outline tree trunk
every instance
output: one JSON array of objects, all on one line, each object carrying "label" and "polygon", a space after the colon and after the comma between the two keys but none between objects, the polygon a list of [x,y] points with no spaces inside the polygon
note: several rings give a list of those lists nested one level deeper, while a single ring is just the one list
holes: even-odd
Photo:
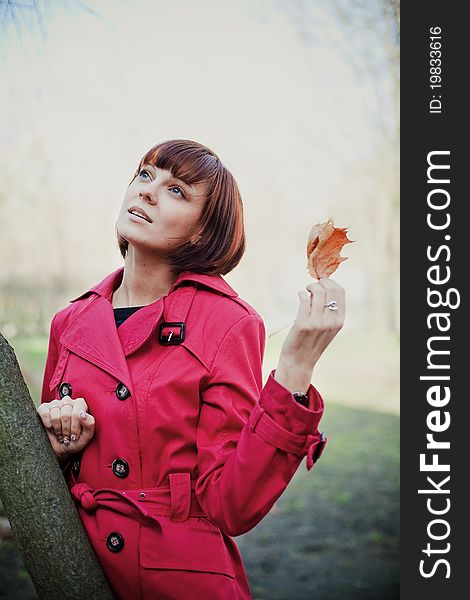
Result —
[{"label": "tree trunk", "polygon": [[13,350],[0,333],[0,497],[3,503],[24,562],[40,599],[49,600],[73,598],[77,600],[101,599],[105,600],[114,598],[80,520],[58,462],[23,378]]}]

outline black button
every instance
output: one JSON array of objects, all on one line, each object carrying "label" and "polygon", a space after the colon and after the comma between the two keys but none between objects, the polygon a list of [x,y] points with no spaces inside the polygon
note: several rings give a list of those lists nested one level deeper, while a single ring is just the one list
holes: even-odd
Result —
[{"label": "black button", "polygon": [[71,398],[72,391],[72,387],[70,383],[66,382],[62,382],[59,387],[59,394],[60,398],[62,398],[66,396],[70,396]]},{"label": "black button", "polygon": [[80,461],[81,460],[77,459],[73,461],[71,469],[75,476],[76,476],[79,474],[80,468]]},{"label": "black button", "polygon": [[112,469],[115,475],[120,478],[124,478],[128,476],[129,472],[130,469],[128,464],[125,460],[121,458],[118,458],[113,461],[112,465]]},{"label": "black button", "polygon": [[108,536],[106,540],[106,544],[109,550],[116,553],[121,551],[124,546],[124,539],[120,533],[116,532],[111,532]]},{"label": "black button", "polygon": [[119,400],[124,400],[130,396],[130,393],[128,389],[123,383],[119,383],[116,389],[116,395]]}]

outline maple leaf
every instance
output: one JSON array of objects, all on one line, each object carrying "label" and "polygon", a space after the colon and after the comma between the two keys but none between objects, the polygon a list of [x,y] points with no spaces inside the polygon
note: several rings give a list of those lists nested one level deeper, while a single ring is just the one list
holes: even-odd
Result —
[{"label": "maple leaf", "polygon": [[324,223],[314,225],[310,232],[307,245],[308,271],[313,278],[328,277],[336,270],[341,262],[348,258],[340,256],[342,248],[345,244],[354,242],[354,240],[349,240],[346,233],[348,228],[341,228],[335,227],[331,216],[328,221]]}]

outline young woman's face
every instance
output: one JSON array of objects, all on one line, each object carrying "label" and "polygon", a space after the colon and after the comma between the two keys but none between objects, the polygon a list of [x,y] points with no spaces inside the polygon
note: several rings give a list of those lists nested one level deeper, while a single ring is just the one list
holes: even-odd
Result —
[{"label": "young woman's face", "polygon": [[132,245],[147,250],[165,257],[183,241],[188,241],[196,231],[206,196],[207,185],[203,183],[190,185],[174,177],[170,171],[161,169],[149,164],[142,166],[138,174],[127,189],[117,223],[117,233]]}]

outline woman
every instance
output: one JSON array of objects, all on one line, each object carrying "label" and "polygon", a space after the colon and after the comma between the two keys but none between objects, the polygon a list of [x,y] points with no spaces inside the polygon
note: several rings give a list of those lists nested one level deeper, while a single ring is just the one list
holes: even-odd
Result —
[{"label": "woman", "polygon": [[262,387],[262,363],[265,341],[264,323],[256,311],[239,297],[222,277],[237,265],[245,250],[242,201],[234,178],[210,149],[186,139],[159,143],[144,156],[126,192],[116,228],[124,266],[72,302],[53,317],[41,402],[38,410],[78,506],[79,515],[116,597],[123,600],[157,599],[245,600],[252,597],[239,551],[232,537],[249,531],[270,511],[306,455],[309,470],[326,444],[317,428],[324,409],[321,396],[310,383],[315,363],[344,323],[344,290],[331,279],[321,279],[300,292],[298,314],[282,348],[278,366]]}]

